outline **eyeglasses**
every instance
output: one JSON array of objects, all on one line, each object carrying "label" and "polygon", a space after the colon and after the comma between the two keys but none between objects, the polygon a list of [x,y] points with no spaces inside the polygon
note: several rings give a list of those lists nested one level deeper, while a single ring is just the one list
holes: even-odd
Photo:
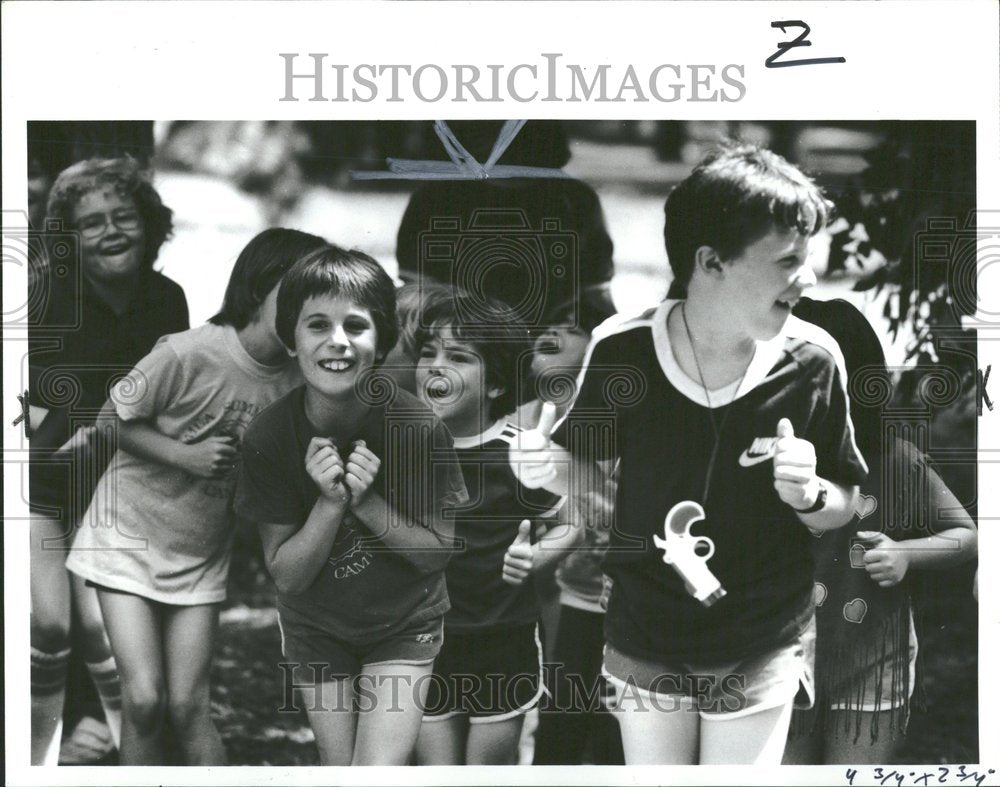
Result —
[{"label": "eyeglasses", "polygon": [[84,238],[92,239],[101,236],[112,222],[119,230],[134,230],[139,228],[141,224],[141,216],[136,210],[128,209],[116,210],[110,215],[100,213],[90,214],[80,218],[76,223],[76,227]]}]

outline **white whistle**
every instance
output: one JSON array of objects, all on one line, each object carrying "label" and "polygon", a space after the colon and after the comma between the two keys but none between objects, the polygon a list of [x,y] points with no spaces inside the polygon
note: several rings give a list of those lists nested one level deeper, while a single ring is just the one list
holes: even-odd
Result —
[{"label": "white whistle", "polygon": [[[705,514],[701,505],[694,501],[683,501],[674,505],[666,516],[664,527],[664,539],[654,534],[653,539],[656,546],[664,551],[663,561],[673,567],[684,581],[687,591],[707,608],[727,594],[719,581],[707,567],[707,562],[714,553],[714,542],[708,537],[691,535],[690,530],[693,524],[704,519]],[[699,547],[708,551],[700,556],[697,551]]]}]

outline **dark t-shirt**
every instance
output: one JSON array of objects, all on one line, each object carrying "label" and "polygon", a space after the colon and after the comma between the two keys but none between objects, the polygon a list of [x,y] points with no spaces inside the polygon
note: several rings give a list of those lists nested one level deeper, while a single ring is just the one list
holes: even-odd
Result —
[{"label": "dark t-shirt", "polygon": [[[42,424],[33,424],[32,452],[36,459],[30,466],[30,502],[35,510],[51,507],[62,509],[64,518],[77,519],[88,505],[92,485],[104,471],[103,451],[94,452],[101,465],[78,468],[75,477],[67,463],[46,462],[45,455],[63,445],[80,426],[92,424],[108,398],[111,387],[149,353],[160,337],[189,329],[187,302],[179,285],[160,274],[149,270],[141,276],[135,297],[122,314],[118,314],[100,298],[75,268],[60,265],[39,267],[32,275],[33,306],[30,316],[29,341],[29,380],[31,404],[50,410]],[[64,508],[71,503],[80,510],[70,512]]]},{"label": "dark t-shirt", "polygon": [[[342,522],[330,554],[312,585],[300,595],[278,593],[278,606],[282,619],[322,629],[341,639],[360,642],[390,635],[404,625],[443,615],[449,607],[443,567],[426,573],[411,563],[401,553],[385,545],[349,512]],[[354,439],[361,439],[382,462],[372,488],[401,518],[387,527],[438,526],[447,510],[465,501],[465,491],[449,433],[429,409],[405,391],[397,390],[388,404],[373,406]],[[303,526],[320,493],[305,469],[306,450],[312,438],[318,435],[305,415],[303,385],[267,408],[253,421],[243,437],[242,463],[234,505],[237,514],[253,522]]]},{"label": "dark t-shirt", "polygon": [[[736,383],[712,394],[714,426],[702,387],[683,373],[673,356],[666,330],[667,313],[678,301],[668,301],[641,318],[624,324],[591,347],[573,410],[553,437],[583,459],[619,461],[615,519],[604,567],[614,582],[606,620],[606,637],[617,649],[636,656],[666,661],[720,662],[766,652],[800,631],[812,614],[812,563],[809,531],[774,490],[770,454],[779,419],[790,418],[797,436],[811,441],[816,449],[818,475],[846,486],[861,483],[867,474],[864,462],[855,445],[844,385],[843,364],[836,344],[817,327],[790,318],[783,333],[770,342],[760,342],[735,399]],[[720,581],[728,594],[707,609],[692,597],[677,572],[665,563],[651,536],[663,533],[666,514],[678,501],[701,502],[706,518],[693,526],[692,534],[711,537],[716,549],[706,566]],[[715,438],[715,429],[720,429],[719,444],[707,498],[702,499]]]},{"label": "dark t-shirt", "polygon": [[532,542],[543,519],[553,516],[560,502],[560,497],[542,489],[528,490],[518,482],[510,466],[509,448],[521,429],[505,421],[499,421],[483,434],[469,438],[455,438],[455,446],[470,502],[455,512],[455,535],[462,546],[448,564],[446,575],[451,608],[445,619],[446,628],[465,630],[529,623],[538,620],[539,610],[534,587],[530,580],[516,587],[502,581],[504,555],[517,535],[522,519],[532,520]]}]

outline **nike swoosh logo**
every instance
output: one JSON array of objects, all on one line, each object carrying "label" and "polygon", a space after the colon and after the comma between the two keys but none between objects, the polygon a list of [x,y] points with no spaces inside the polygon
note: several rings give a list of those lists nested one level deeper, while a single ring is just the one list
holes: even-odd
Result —
[{"label": "nike swoosh logo", "polygon": [[772,458],[772,452],[756,453],[750,453],[749,449],[746,449],[740,456],[738,460],[739,464],[744,467],[749,467],[768,460]]}]

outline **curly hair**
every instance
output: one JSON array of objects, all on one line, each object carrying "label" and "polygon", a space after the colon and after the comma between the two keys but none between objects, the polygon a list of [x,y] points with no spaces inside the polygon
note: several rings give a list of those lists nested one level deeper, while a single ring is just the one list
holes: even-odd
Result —
[{"label": "curly hair", "polygon": [[172,211],[164,205],[159,195],[153,187],[149,176],[131,156],[110,159],[94,158],[78,162],[68,167],[59,174],[50,190],[47,204],[45,226],[54,221],[58,222],[65,228],[71,228],[73,223],[73,209],[84,195],[107,186],[113,187],[118,194],[132,198],[142,219],[145,238],[144,263],[147,268],[152,267],[164,242],[169,238],[173,230]]}]

